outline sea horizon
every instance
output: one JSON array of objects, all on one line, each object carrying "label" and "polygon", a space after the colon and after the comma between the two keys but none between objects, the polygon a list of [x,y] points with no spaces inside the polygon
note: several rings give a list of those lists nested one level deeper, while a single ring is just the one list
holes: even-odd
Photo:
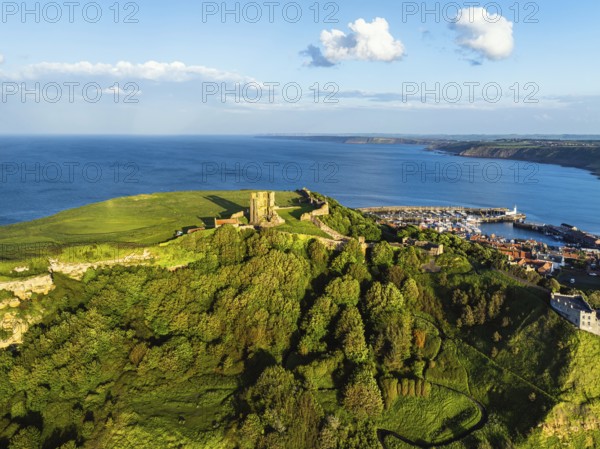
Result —
[{"label": "sea horizon", "polygon": [[[584,199],[576,192],[587,191],[600,193],[600,181],[590,173],[581,169],[496,159],[473,159],[427,151],[425,145],[352,145],[296,139],[274,139],[258,135],[214,135],[147,136],[91,136],[87,135],[21,136],[5,137],[0,144],[2,171],[0,182],[4,191],[5,207],[0,214],[0,224],[5,225],[46,217],[67,209],[123,196],[185,190],[235,190],[242,189],[293,190],[305,187],[333,197],[348,207],[397,206],[404,205],[490,207],[518,208],[528,215],[528,221],[552,224],[571,223],[589,232],[600,233],[600,195],[591,195]],[[563,209],[552,206],[553,202],[564,205]]]}]

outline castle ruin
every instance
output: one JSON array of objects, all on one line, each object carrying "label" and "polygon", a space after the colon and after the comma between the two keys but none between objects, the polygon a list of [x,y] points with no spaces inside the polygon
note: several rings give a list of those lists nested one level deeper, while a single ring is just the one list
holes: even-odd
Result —
[{"label": "castle ruin", "polygon": [[275,192],[257,192],[251,194],[250,205],[250,225],[264,227],[273,227],[283,224],[285,221],[277,214],[275,202]]}]

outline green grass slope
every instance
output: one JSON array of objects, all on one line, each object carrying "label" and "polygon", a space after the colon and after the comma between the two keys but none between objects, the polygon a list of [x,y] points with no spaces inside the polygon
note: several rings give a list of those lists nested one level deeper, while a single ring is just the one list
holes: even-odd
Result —
[{"label": "green grass slope", "polygon": [[[236,191],[197,191],[162,193],[119,198],[61,212],[53,216],[29,222],[0,227],[0,244],[8,245],[47,242],[59,244],[121,242],[152,244],[164,241],[172,237],[176,231],[187,227],[212,226],[214,217],[226,218],[249,207],[251,190]],[[298,205],[299,195],[295,192],[276,192],[276,203],[282,207]]]}]

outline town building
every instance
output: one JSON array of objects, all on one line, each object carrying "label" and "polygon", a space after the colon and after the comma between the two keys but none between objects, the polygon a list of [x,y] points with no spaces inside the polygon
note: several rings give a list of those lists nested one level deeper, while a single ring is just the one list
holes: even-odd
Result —
[{"label": "town building", "polygon": [[223,226],[228,225],[236,227],[239,227],[241,223],[240,222],[237,218],[225,219],[219,219],[215,218],[214,223],[215,228],[219,228]]},{"label": "town building", "polygon": [[550,252],[545,254],[539,253],[535,256],[537,260],[546,262],[551,264],[552,266],[551,272],[553,273],[558,270],[559,270],[565,266],[565,260],[564,256],[560,253],[556,252]]}]

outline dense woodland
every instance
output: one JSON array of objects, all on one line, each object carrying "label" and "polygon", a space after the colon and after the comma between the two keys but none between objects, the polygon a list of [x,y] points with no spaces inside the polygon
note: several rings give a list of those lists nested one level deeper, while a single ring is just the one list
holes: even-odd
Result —
[{"label": "dense woodland", "polygon": [[[0,352],[0,447],[15,449],[58,448],[277,448],[354,449],[397,448],[456,439],[451,448],[551,447],[554,436],[542,436],[538,427],[562,401],[560,397],[568,389],[574,402],[581,386],[569,384],[579,342],[572,329],[548,310],[545,296],[502,274],[508,268],[504,259],[493,250],[448,236],[410,229],[391,241],[407,235],[445,244],[445,254],[434,260],[415,247],[395,248],[381,237],[387,233],[370,220],[335,203],[326,223],[344,233],[374,242],[365,253],[356,239],[339,251],[328,250],[321,242],[274,230],[252,231],[223,227],[212,233],[198,233],[180,240],[180,250],[194,253],[195,263],[173,271],[151,266],[89,270],[80,282],[55,274],[56,289],[46,297],[33,298],[45,305],[44,321],[28,330],[23,344]],[[597,401],[589,396],[586,411],[578,410],[573,416],[597,411]]]}]

